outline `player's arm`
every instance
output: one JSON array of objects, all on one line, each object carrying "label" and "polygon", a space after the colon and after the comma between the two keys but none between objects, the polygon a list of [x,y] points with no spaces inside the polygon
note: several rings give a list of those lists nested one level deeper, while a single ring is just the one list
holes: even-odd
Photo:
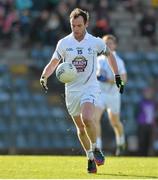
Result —
[{"label": "player's arm", "polygon": [[119,64],[119,70],[121,77],[121,78],[125,84],[127,82],[128,76],[127,78],[127,73],[125,65],[123,60],[121,60]]},{"label": "player's arm", "polygon": [[114,74],[114,75],[118,75],[118,68],[115,57],[114,56],[108,47],[107,46],[105,54],[107,57],[108,62]]},{"label": "player's arm", "polygon": [[62,59],[63,54],[62,41],[63,40],[59,40],[57,44],[56,48],[50,61],[45,67],[43,71],[40,79],[40,83],[43,88],[47,91],[48,89],[47,84],[47,80],[49,77],[55,70],[59,63]]},{"label": "player's arm", "polygon": [[43,76],[47,78],[54,72],[60,61],[58,59],[54,58],[55,59],[51,59],[50,61],[45,67],[42,73],[42,77]]},{"label": "player's arm", "polygon": [[57,58],[52,58],[50,61],[45,67],[43,71],[40,79],[40,83],[43,88],[47,91],[48,89],[47,84],[47,80],[50,75],[53,74],[53,73],[58,65],[60,61],[61,60],[55,59]]},{"label": "player's arm", "polygon": [[120,93],[123,93],[124,87],[124,82],[122,80],[120,74],[119,76],[118,68],[115,57],[114,56],[108,47],[106,47],[106,52],[104,53],[107,57],[108,62],[115,76],[115,80],[116,84],[120,91]]}]

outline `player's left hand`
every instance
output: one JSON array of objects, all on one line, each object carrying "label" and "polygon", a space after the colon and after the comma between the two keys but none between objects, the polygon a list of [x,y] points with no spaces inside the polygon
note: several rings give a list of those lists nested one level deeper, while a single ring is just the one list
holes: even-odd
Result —
[{"label": "player's left hand", "polygon": [[124,91],[124,83],[121,78],[120,75],[115,75],[115,80],[116,84],[119,89],[119,92],[122,94]]},{"label": "player's left hand", "polygon": [[47,78],[43,76],[41,76],[40,81],[41,86],[44,88],[45,92],[49,91],[48,90],[47,83]]}]

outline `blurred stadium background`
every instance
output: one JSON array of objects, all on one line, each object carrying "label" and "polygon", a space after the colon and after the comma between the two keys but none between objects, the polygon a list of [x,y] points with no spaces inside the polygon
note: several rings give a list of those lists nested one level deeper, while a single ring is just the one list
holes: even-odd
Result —
[{"label": "blurred stadium background", "polygon": [[[127,140],[127,155],[143,155],[138,153],[139,147],[138,143],[139,135],[138,113],[140,109],[139,105],[143,97],[143,92],[150,87],[156,92],[152,100],[156,105],[158,101],[158,8],[158,0],[46,0],[42,1],[36,0],[0,0],[0,154],[83,154],[76,135],[76,130],[65,108],[64,95],[64,88],[62,84],[58,82],[54,75],[49,80],[49,91],[46,95],[40,87],[39,80],[43,68],[50,59],[56,44],[58,40],[66,35],[70,32],[69,21],[69,14],[73,8],[80,7],[90,12],[90,25],[88,31],[101,38],[103,34],[110,33],[115,34],[119,39],[119,45],[118,52],[125,62],[128,74],[128,82],[126,86],[125,92],[122,97],[122,108],[121,117],[124,123]],[[115,149],[115,144],[114,135],[105,113],[103,122],[103,132],[104,148],[105,152],[112,154]],[[158,155],[158,128],[157,111],[150,115],[155,115],[150,126],[152,139],[150,140],[149,151],[146,155]],[[148,138],[148,132],[143,136]]]}]

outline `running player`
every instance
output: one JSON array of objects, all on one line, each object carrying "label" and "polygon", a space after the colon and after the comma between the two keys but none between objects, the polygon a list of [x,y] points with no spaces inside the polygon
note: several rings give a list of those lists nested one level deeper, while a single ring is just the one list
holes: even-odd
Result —
[{"label": "running player", "polygon": [[[123,125],[121,121],[120,120],[120,112],[121,98],[117,88],[116,87],[113,74],[106,60],[105,61],[106,57],[102,55],[99,55],[97,59],[97,78],[99,82],[101,90],[101,95],[96,109],[97,129],[97,147],[101,149],[102,148],[101,129],[101,121],[100,123],[103,114],[106,108],[108,115],[108,117],[115,133],[117,149],[116,150],[116,155],[120,155],[122,154],[125,147],[125,138]],[[115,36],[111,35],[106,35],[102,38],[105,43],[110,49],[115,57],[118,66],[118,70],[124,83],[127,81],[127,75],[124,63],[122,59],[118,56],[116,52],[117,44],[117,40]]]},{"label": "running player", "polygon": [[68,111],[72,118],[76,127],[79,140],[86,153],[88,160],[88,169],[87,169],[89,173],[96,173],[97,171],[96,164],[100,165],[104,164],[104,156],[100,149],[96,148],[96,141],[95,110],[96,100],[99,94],[100,89],[97,80],[96,76],[97,56],[98,53],[101,53],[107,56],[115,77],[116,84],[121,92],[124,87],[123,83],[119,74],[118,73],[118,69],[116,61],[113,55],[110,51],[105,44],[102,39],[94,37],[85,30],[88,26],[89,17],[88,13],[81,9],[77,8],[71,12],[70,17],[70,22],[72,33],[60,40],[57,45],[56,49],[50,61],[46,66],[43,71],[41,77],[40,82],[44,89],[48,90],[47,84],[47,80],[49,76],[53,73],[61,60],[74,64],[76,68],[78,73],[76,81],[65,84],[65,96],[66,104]]}]

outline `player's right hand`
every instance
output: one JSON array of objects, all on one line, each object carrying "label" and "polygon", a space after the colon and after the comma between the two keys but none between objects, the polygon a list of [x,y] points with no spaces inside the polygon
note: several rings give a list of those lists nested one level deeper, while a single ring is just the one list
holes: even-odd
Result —
[{"label": "player's right hand", "polygon": [[41,86],[43,87],[46,92],[48,91],[47,82],[47,78],[45,76],[41,76],[40,81]]}]

